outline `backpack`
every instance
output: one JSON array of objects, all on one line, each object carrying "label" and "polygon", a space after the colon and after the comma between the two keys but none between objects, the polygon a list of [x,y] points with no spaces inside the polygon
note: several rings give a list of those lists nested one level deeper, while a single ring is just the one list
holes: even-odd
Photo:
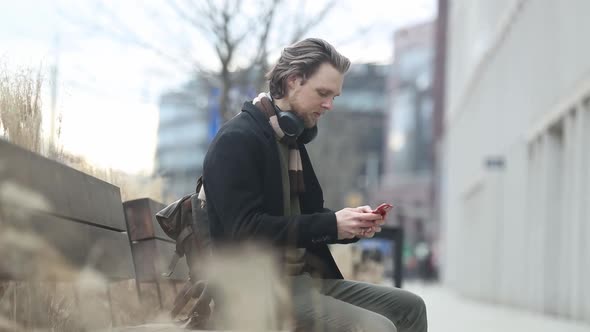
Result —
[{"label": "backpack", "polygon": [[174,320],[178,316],[191,299],[196,299],[194,305],[190,308],[186,317],[178,321],[182,323],[189,323],[184,327],[192,329],[202,329],[210,324],[212,295],[207,281],[200,278],[198,268],[198,263],[209,257],[212,251],[211,239],[209,229],[209,221],[206,208],[206,201],[203,188],[203,179],[199,176],[195,193],[188,194],[156,213],[156,219],[165,234],[176,242],[176,247],[174,255],[169,267],[168,273],[164,273],[163,277],[170,277],[179,259],[185,255],[189,270],[189,278],[175,298],[170,315]]}]

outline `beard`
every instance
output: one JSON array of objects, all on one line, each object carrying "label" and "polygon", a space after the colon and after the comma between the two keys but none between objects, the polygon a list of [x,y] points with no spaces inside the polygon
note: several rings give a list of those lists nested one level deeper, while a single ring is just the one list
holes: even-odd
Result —
[{"label": "beard", "polygon": [[295,114],[303,121],[304,125],[305,128],[309,128],[308,129],[313,127],[316,126],[317,122],[314,115],[313,114],[297,112],[298,111],[294,111]]},{"label": "beard", "polygon": [[293,113],[297,115],[304,123],[304,127],[310,129],[308,128],[312,128],[317,125],[317,120],[314,115],[313,113],[306,112],[302,112],[296,104],[291,104],[291,109]]},{"label": "beard", "polygon": [[317,125],[317,121],[313,114],[305,114],[307,115],[301,118],[305,121],[304,122],[305,128],[312,128]]}]

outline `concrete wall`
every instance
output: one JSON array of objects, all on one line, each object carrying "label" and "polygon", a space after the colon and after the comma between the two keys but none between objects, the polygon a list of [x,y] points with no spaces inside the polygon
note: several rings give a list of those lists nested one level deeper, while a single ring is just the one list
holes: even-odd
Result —
[{"label": "concrete wall", "polygon": [[443,278],[447,284],[465,294],[484,300],[509,304],[590,322],[590,245],[586,244],[590,234],[590,178],[586,171],[590,163],[590,109],[587,102],[590,92],[590,46],[583,37],[590,32],[590,21],[586,18],[590,8],[590,2],[582,0],[562,1],[523,0],[477,1],[450,1],[445,132],[443,144],[442,199],[443,225]]}]

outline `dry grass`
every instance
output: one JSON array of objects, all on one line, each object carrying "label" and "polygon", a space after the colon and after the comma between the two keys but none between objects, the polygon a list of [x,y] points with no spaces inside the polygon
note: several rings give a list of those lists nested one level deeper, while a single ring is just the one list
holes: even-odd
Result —
[{"label": "dry grass", "polygon": [[73,155],[65,151],[58,143],[61,131],[62,115],[58,113],[56,133],[49,133],[45,136],[55,136],[58,140],[52,142],[53,146],[42,148],[45,143],[42,131],[42,100],[41,96],[43,85],[42,69],[34,70],[30,68],[21,68],[10,71],[5,63],[0,62],[0,135],[9,141],[31,151],[42,154],[51,159],[56,160],[80,171],[120,187],[123,201],[144,197],[148,197],[158,201],[164,202],[162,195],[162,179],[148,175],[142,175],[128,174],[120,171],[95,167],[84,158],[80,156]]},{"label": "dry grass", "polygon": [[[134,280],[114,283],[106,280],[97,271],[75,268],[69,264],[69,260],[29,228],[30,212],[21,208],[15,209],[8,206],[28,206],[31,210],[48,211],[47,201],[36,193],[11,183],[9,179],[1,179],[0,184],[0,269],[0,331],[25,331],[41,329],[56,331],[70,331],[93,330],[108,328],[114,324],[138,324],[144,322],[149,314],[153,316],[159,314],[159,309],[153,310],[153,303],[139,304]],[[6,65],[0,61],[0,137],[31,151],[38,153],[120,187],[123,200],[149,196],[158,201],[161,197],[161,180],[145,175],[131,175],[120,172],[94,167],[83,158],[69,154],[57,145],[45,149],[42,132],[42,110],[41,93],[43,85],[41,70],[23,69],[9,71]],[[117,304],[119,309],[112,313],[108,302]],[[61,118],[58,119],[57,138],[61,129]]]},{"label": "dry grass", "polygon": [[118,171],[110,171],[110,179],[104,180],[118,186],[121,190],[121,196],[123,201],[126,201],[134,199],[148,197],[160,202],[166,203],[166,199],[162,196],[163,188],[163,180],[161,177],[137,174],[133,175]]},{"label": "dry grass", "polygon": [[56,155],[56,160],[68,166],[109,183],[110,183],[120,188],[122,201],[126,201],[134,199],[147,197],[163,203],[166,202],[162,196],[164,180],[160,177],[144,174],[130,174],[120,171],[111,169],[107,169],[94,166],[83,157],[70,154],[62,151],[59,155]]},{"label": "dry grass", "polygon": [[[134,280],[118,281],[107,280],[103,275],[92,269],[73,266],[66,257],[43,238],[43,234],[37,233],[30,222],[31,218],[39,214],[39,210],[46,210],[50,209],[46,200],[34,192],[5,181],[0,181],[0,251],[2,255],[0,262],[0,331],[28,331],[40,329],[49,329],[55,331],[90,331],[110,328],[113,325],[141,323],[159,314],[158,305],[151,302],[139,303]],[[68,235],[64,235],[63,241],[68,241]],[[30,210],[22,207],[27,206]]]},{"label": "dry grass", "polygon": [[19,69],[14,72],[10,72],[5,64],[0,63],[0,126],[5,136],[12,142],[32,151],[39,152],[41,149],[42,138],[41,137],[41,124],[42,120],[41,107],[41,91],[43,80],[40,69],[36,71],[27,68]]},{"label": "dry grass", "polygon": [[[61,331],[79,331],[81,326],[73,296],[66,297],[64,292],[57,286],[57,282],[48,282],[48,280],[67,280],[68,285],[77,285],[81,280],[79,271],[70,265],[67,259],[39,235],[30,231],[29,220],[32,216],[32,209],[48,209],[48,204],[42,196],[34,192],[7,181],[3,181],[0,185],[0,240],[0,252],[4,253],[0,264],[0,271],[2,275],[0,279],[0,326],[11,326],[6,330],[21,331],[30,330],[35,328],[51,326]],[[27,202],[31,210],[13,207],[22,206],[22,202]]]},{"label": "dry grass", "polygon": [[216,316],[217,320],[217,325],[226,330],[255,331],[290,331],[293,327],[288,286],[285,281],[281,278],[272,249],[253,245],[248,245],[233,248],[217,249],[215,259],[208,262],[204,267],[206,279],[213,280],[217,298],[222,303],[221,310]]},{"label": "dry grass", "polygon": [[[73,269],[58,255],[45,253],[52,250],[43,244],[43,239],[36,238],[22,230],[9,227],[0,218],[0,248],[9,248],[11,253],[10,267],[17,265],[15,261],[20,260],[20,266],[27,266],[24,270],[20,267],[14,273],[22,276],[23,273],[38,277],[30,279],[10,278],[12,281],[0,281],[0,331],[30,331],[39,329],[57,331],[85,331],[108,330],[115,326],[133,326],[158,322],[171,324],[165,313],[160,310],[154,284],[142,283],[142,301],[138,300],[136,289],[133,281],[111,282],[95,271],[87,269]],[[290,330],[288,291],[278,277],[277,270],[268,250],[252,247],[219,252],[215,260],[203,265],[204,275],[215,281],[217,298],[224,304],[220,313],[216,316],[223,327],[230,330],[253,331],[269,331]],[[171,298],[169,294],[164,310],[170,310]],[[42,260],[30,260],[33,256],[46,257]],[[15,237],[21,240],[27,236],[27,241],[12,241]]]}]

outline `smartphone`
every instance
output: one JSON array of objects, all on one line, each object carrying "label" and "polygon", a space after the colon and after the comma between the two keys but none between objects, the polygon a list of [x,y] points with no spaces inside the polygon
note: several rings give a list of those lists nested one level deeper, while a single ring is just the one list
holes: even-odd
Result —
[{"label": "smartphone", "polygon": [[394,207],[390,204],[384,203],[380,205],[377,208],[372,211],[372,213],[379,214],[383,216],[384,216]]}]

